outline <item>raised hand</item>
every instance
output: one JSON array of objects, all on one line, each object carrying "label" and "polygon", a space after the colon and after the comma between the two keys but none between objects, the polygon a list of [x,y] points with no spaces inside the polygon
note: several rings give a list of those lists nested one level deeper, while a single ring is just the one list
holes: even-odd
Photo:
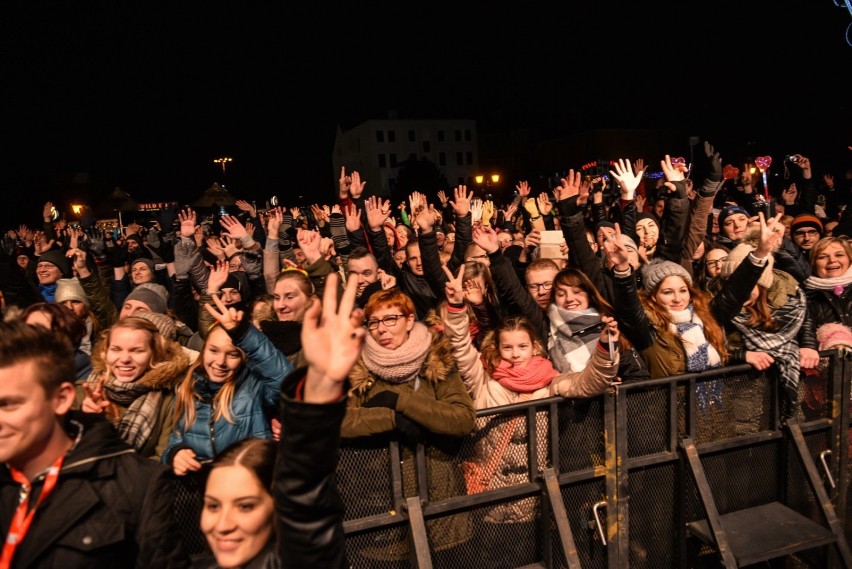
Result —
[{"label": "raised hand", "polygon": [[712,181],[719,182],[723,179],[723,170],[722,161],[719,151],[718,153],[709,141],[704,141],[704,152],[709,164],[708,178]]},{"label": "raised hand", "polygon": [[491,226],[491,221],[494,215],[495,207],[491,200],[486,200],[483,202],[482,219],[482,224],[487,226]]},{"label": "raised hand", "polygon": [[366,185],[366,181],[362,182],[361,180],[360,173],[354,170],[351,175],[351,184],[349,188],[349,192],[353,200],[354,199],[359,199],[363,192]]},{"label": "raised hand", "polygon": [[780,247],[785,231],[785,227],[779,221],[783,214],[778,214],[768,220],[765,220],[763,212],[758,212],[758,221],[760,228],[760,241],[754,253],[757,257],[761,258],[767,256]]},{"label": "raised hand", "polygon": [[602,329],[600,339],[604,342],[612,341],[614,343],[618,342],[620,335],[617,321],[614,317],[601,315],[601,320],[606,326]]},{"label": "raised hand", "polygon": [[205,303],[204,307],[216,321],[220,323],[225,330],[233,330],[244,317],[244,312],[231,307],[227,307],[221,299],[216,294],[211,297],[213,304]]},{"label": "raised hand", "polygon": [[535,200],[529,199],[524,202],[524,207],[532,218],[540,217],[540,213],[536,204]]},{"label": "raised hand", "polygon": [[357,279],[349,279],[339,303],[337,299],[338,275],[334,271],[328,275],[322,303],[315,299],[307,309],[304,317],[301,334],[302,352],[308,366],[305,382],[304,401],[311,403],[325,403],[338,400],[343,394],[345,382],[350,371],[360,355],[367,331],[362,325],[364,317],[363,309],[354,309],[358,283]]},{"label": "raised hand", "polygon": [[540,245],[541,237],[541,232],[537,229],[532,229],[524,238],[524,247],[528,249],[534,249]]},{"label": "raised hand", "polygon": [[626,246],[622,242],[620,225],[615,222],[615,234],[607,237],[603,243],[603,249],[605,254],[609,260],[611,265],[617,270],[622,271],[626,271],[630,269],[628,253]]},{"label": "raised hand", "polygon": [[472,217],[472,223],[474,226],[481,222],[482,214],[482,210],[483,204],[481,199],[475,198],[471,201],[470,209]]},{"label": "raised hand", "polygon": [[256,217],[257,213],[256,208],[249,202],[245,200],[236,200],[235,204],[240,210],[248,213],[252,217]]},{"label": "raised hand", "polygon": [[220,218],[220,224],[230,238],[238,240],[243,238],[248,234],[245,227],[236,216],[225,215]]},{"label": "raised hand", "polygon": [[226,256],[223,246],[222,241],[218,237],[214,236],[210,236],[206,238],[207,249],[219,259],[224,259]]},{"label": "raised hand", "polygon": [[339,199],[345,199],[349,195],[349,191],[352,181],[350,176],[346,175],[345,166],[341,166],[341,169],[339,181]]},{"label": "raised hand", "polygon": [[212,269],[209,274],[207,289],[211,295],[218,293],[230,274],[230,265],[229,261],[220,259]]},{"label": "raised hand", "polygon": [[387,219],[390,212],[390,201],[386,199],[383,203],[380,197],[372,196],[363,202],[366,214],[368,224],[371,230],[378,231]]},{"label": "raised hand", "polygon": [[356,232],[361,228],[360,211],[354,204],[351,204],[344,207],[345,226],[348,232]]},{"label": "raised hand", "polygon": [[537,198],[536,201],[538,208],[542,215],[548,215],[552,212],[553,205],[551,202],[547,193],[542,192]]},{"label": "raised hand", "polygon": [[497,234],[494,229],[488,226],[477,226],[473,228],[472,236],[473,242],[479,246],[489,254],[496,252],[499,248],[499,242],[497,238]]},{"label": "raised hand", "polygon": [[446,207],[446,206],[448,202],[448,198],[444,190],[439,190],[437,194],[437,196],[440,201],[442,205],[442,207]]},{"label": "raised hand", "polygon": [[326,220],[323,212],[321,208],[318,204],[311,204],[310,208],[314,218],[317,224],[317,227],[321,228],[326,224]]},{"label": "raised hand", "polygon": [[449,201],[450,204],[454,212],[457,217],[464,217],[470,212],[471,200],[473,192],[468,192],[466,185],[459,185],[454,190],[454,199]]},{"label": "raised hand", "polygon": [[505,222],[511,222],[514,216],[517,211],[517,204],[513,202],[508,205],[505,209],[501,210]]},{"label": "raised hand", "polygon": [[275,207],[267,211],[267,237],[277,239],[280,226],[283,221],[283,214],[280,207]]},{"label": "raised hand", "polygon": [[299,229],[297,231],[297,241],[301,249],[305,256],[307,265],[312,264],[321,258],[322,254],[320,250],[321,238],[319,232],[311,230]]},{"label": "raised hand", "polygon": [[669,182],[683,181],[685,177],[684,172],[679,168],[672,164],[670,155],[666,154],[661,163],[662,170],[667,181],[665,184],[669,191],[674,191],[677,187]]},{"label": "raised hand", "polygon": [[610,173],[619,184],[621,189],[621,199],[630,200],[634,198],[636,189],[642,181],[642,170],[635,172],[634,171],[629,160],[619,159],[613,166],[615,170],[610,170]]},{"label": "raised hand", "polygon": [[224,254],[226,259],[230,259],[237,254],[241,252],[237,245],[238,242],[227,235],[222,235],[219,240],[222,245],[222,250]]},{"label": "raised hand", "polygon": [[515,186],[519,196],[523,199],[529,196],[532,189],[527,181],[519,181],[519,183]]},{"label": "raised hand", "polygon": [[457,275],[453,275],[452,271],[445,266],[441,266],[447,277],[447,281],[445,284],[445,293],[448,302],[456,305],[464,303],[465,299],[463,277],[465,269],[464,263],[459,267]]},{"label": "raised hand", "polygon": [[568,175],[560,179],[560,185],[554,188],[554,195],[557,202],[561,201],[580,194],[580,188],[582,180],[582,176],[580,172],[576,172],[572,169],[569,169]]},{"label": "raised hand", "polygon": [[197,216],[195,211],[189,208],[187,208],[178,213],[178,219],[180,223],[180,237],[190,238],[193,237],[195,233]]}]

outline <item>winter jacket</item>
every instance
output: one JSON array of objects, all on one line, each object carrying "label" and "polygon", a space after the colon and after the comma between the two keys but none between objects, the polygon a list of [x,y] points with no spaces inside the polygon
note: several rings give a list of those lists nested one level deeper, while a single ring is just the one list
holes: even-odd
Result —
[{"label": "winter jacket", "polygon": [[[96,415],[71,411],[67,416],[70,436],[80,438],[68,453],[62,466],[58,483],[50,497],[41,505],[30,529],[14,556],[12,568],[49,568],[64,569],[108,567],[137,568],[180,568],[189,566],[189,559],[179,538],[180,532],[174,517],[174,498],[170,472],[161,465],[142,457],[121,439],[109,422]],[[8,467],[0,467],[0,530],[6,535],[18,503],[19,486],[11,477]],[[39,492],[44,478],[38,478],[34,484]]]},{"label": "winter jacket", "polygon": [[[621,330],[646,361],[652,378],[662,378],[686,373],[686,355],[682,342],[671,334],[660,334],[655,323],[651,321],[639,299],[634,274],[623,276],[613,276],[615,299],[614,305],[619,308],[618,319]],[[758,266],[751,262],[742,262],[723,286],[720,292],[714,296],[710,304],[711,313],[718,323],[725,323],[732,319],[748,299],[752,290],[762,274],[764,267]]]},{"label": "winter jacket", "polygon": [[[167,345],[167,359],[146,371],[135,383],[146,386],[152,390],[161,392],[161,397],[151,434],[137,451],[140,455],[159,461],[168,444],[174,425],[175,388],[185,376],[191,362],[188,353],[177,342],[169,341]],[[92,371],[86,381],[93,384],[109,371],[101,351],[96,350],[92,357]],[[124,417],[130,406],[113,402],[113,409],[117,415],[117,421]],[[81,402],[85,395],[82,385],[77,385],[77,401]]]},{"label": "winter jacket", "polygon": [[293,365],[279,350],[275,348],[266,336],[244,319],[235,329],[228,331],[235,345],[246,353],[247,360],[234,380],[236,384],[230,411],[233,423],[222,417],[215,419],[214,398],[223,384],[210,382],[200,365],[192,374],[193,390],[200,397],[195,400],[196,417],[193,424],[187,429],[184,417],[178,417],[162,459],[165,464],[172,464],[175,455],[180,449],[189,448],[195,452],[197,460],[209,460],[233,443],[251,437],[268,439],[272,437],[270,417],[278,402],[278,391],[284,377],[293,370]]},{"label": "winter jacket", "polygon": [[840,323],[852,328],[852,284],[847,284],[840,295],[835,295],[833,290],[824,290],[809,288],[805,288],[808,306],[808,315],[803,323],[799,338],[800,348],[807,348],[818,349],[819,344],[816,338],[816,331],[825,323]]},{"label": "winter jacket", "polygon": [[[449,343],[443,335],[432,329],[432,346],[416,379],[403,383],[390,383],[370,372],[361,358],[349,374],[351,388],[340,434],[346,439],[370,437],[371,442],[398,436],[397,422],[407,420],[422,427],[422,438],[416,441],[404,436],[402,473],[404,497],[418,495],[412,448],[417,441],[427,445],[427,464],[429,488],[422,491],[433,501],[463,494],[462,474],[454,459],[464,439],[474,428],[475,410],[457,369]],[[444,551],[468,541],[472,535],[472,523],[469,512],[426,521],[433,551]],[[409,558],[408,542],[404,538],[361,548],[357,555],[373,561],[400,561]],[[361,483],[359,494],[367,495],[373,490],[368,487],[371,480],[382,486],[375,491],[382,492],[387,484],[388,470],[370,462],[359,476]],[[386,407],[363,407],[364,402],[384,391],[399,393],[395,409]]]}]

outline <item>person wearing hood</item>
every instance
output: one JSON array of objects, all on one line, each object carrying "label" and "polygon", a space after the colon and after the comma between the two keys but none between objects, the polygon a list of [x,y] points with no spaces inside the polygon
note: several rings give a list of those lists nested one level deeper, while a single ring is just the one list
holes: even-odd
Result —
[{"label": "person wearing hood", "polygon": [[129,316],[122,319],[102,334],[92,358],[92,372],[82,387],[85,394],[80,406],[83,411],[90,413],[102,413],[113,422],[122,438],[130,444],[143,456],[159,461],[167,446],[174,423],[175,388],[190,367],[190,357],[177,342],[168,339],[151,320],[140,316]]}]

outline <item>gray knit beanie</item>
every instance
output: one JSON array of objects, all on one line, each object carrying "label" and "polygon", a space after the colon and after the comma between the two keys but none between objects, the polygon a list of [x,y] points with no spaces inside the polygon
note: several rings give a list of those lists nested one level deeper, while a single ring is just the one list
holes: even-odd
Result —
[{"label": "gray knit beanie", "polygon": [[76,278],[65,278],[57,280],[57,287],[55,293],[55,303],[61,303],[67,301],[77,301],[82,302],[85,306],[90,307],[90,302],[83,289],[78,279]]},{"label": "gray knit beanie", "polygon": [[136,286],[132,292],[126,297],[126,301],[135,300],[146,304],[151,311],[156,313],[165,314],[168,309],[167,301],[169,296],[166,288],[159,284],[155,283],[143,283]]},{"label": "gray knit beanie", "polygon": [[642,267],[642,281],[644,289],[647,293],[651,293],[661,281],[670,276],[679,276],[690,285],[693,283],[692,278],[686,270],[680,265],[670,261],[654,259]]}]

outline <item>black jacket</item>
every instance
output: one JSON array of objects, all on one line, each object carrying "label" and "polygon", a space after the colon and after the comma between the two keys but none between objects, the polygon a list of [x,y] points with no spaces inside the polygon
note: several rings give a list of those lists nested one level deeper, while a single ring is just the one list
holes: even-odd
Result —
[{"label": "black jacket", "polygon": [[[12,565],[16,568],[158,568],[189,567],[189,559],[184,550],[173,514],[174,502],[170,471],[165,467],[142,457],[122,440],[110,423],[99,416],[73,411],[68,414],[69,432],[76,433],[82,427],[81,439],[65,458],[57,487],[40,507],[27,535],[16,551]],[[19,486],[11,477],[8,467],[0,467],[0,528],[6,535],[18,503]],[[43,480],[36,480],[33,493],[40,492]]]},{"label": "black jacket", "polygon": [[818,349],[818,342],[816,338],[816,331],[825,323],[840,323],[852,328],[852,285],[847,285],[840,296],[835,295],[832,290],[806,289],[808,312],[799,335],[799,342],[800,348],[807,348]]}]

